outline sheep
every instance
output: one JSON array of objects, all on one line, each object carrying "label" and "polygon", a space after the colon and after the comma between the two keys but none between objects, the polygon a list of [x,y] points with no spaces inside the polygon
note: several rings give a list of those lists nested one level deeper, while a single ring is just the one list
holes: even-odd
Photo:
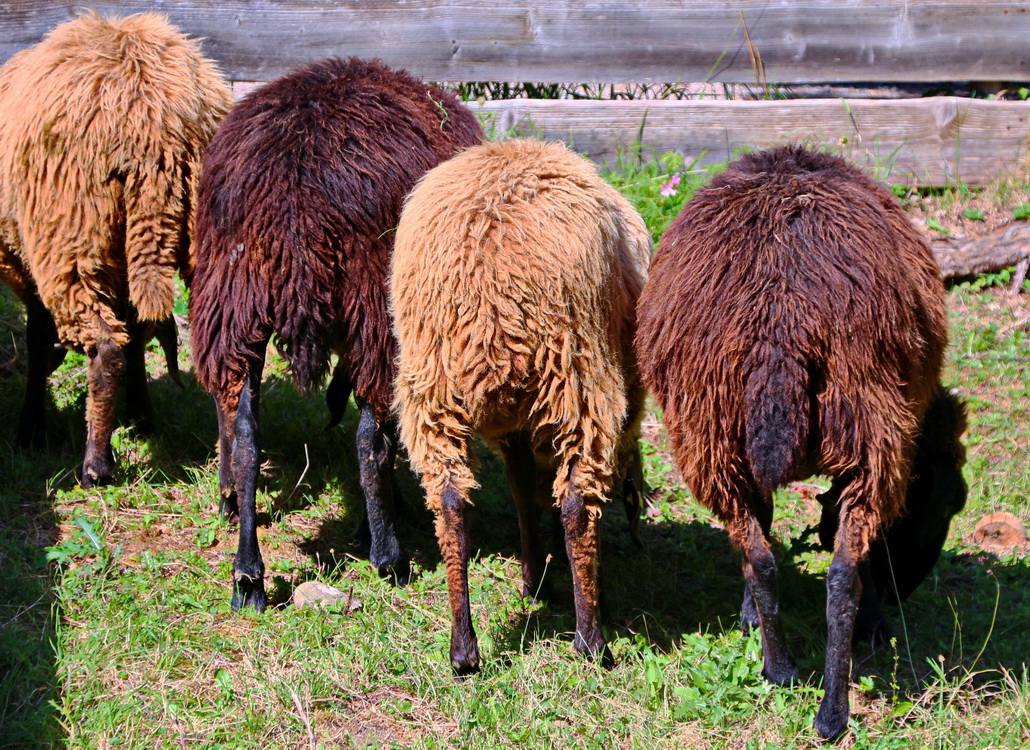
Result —
[{"label": "sheep", "polygon": [[328,59],[302,67],[258,88],[241,100],[223,122],[204,155],[195,229],[196,267],[190,280],[192,344],[197,380],[214,396],[218,412],[221,512],[240,519],[239,545],[234,564],[233,606],[264,610],[263,566],[255,529],[255,494],[259,463],[258,403],[266,347],[273,333],[299,391],[305,393],[324,382],[333,352],[339,356],[327,397],[335,422],[353,390],[360,413],[356,442],[371,539],[370,560],[380,573],[403,582],[408,572],[392,521],[392,469],[396,440],[391,422],[395,350],[387,307],[387,275],[394,234],[404,196],[424,172],[463,148],[483,140],[479,122],[453,95],[376,61]]},{"label": "sheep", "polygon": [[80,482],[86,488],[110,481],[114,465],[111,447],[116,389],[123,370],[127,378],[129,415],[144,431],[153,425],[142,354],[155,320],[170,325],[178,272],[188,267],[188,233],[202,150],[232,102],[231,92],[212,62],[202,56],[198,42],[187,39],[161,15],[146,13],[109,21],[91,12],[53,29],[39,44],[16,53],[0,69],[0,277],[23,300],[27,310],[28,382],[19,424],[19,442],[35,442],[42,433],[47,376],[60,361],[52,352],[57,341],[88,356],[87,441]]},{"label": "sheep", "polygon": [[624,477],[637,499],[643,491],[638,441],[644,396],[632,352],[635,303],[648,271],[652,243],[642,219],[624,198],[599,178],[594,166],[561,144],[514,140],[475,147],[428,172],[408,198],[398,228],[391,274],[391,304],[399,350],[396,400],[401,436],[436,520],[436,531],[446,569],[452,619],[450,661],[457,676],[478,671],[480,655],[469,607],[467,574],[470,524],[469,492],[476,484],[470,464],[470,441],[475,433],[502,456],[519,517],[523,595],[532,597],[541,584],[545,564],[537,530],[541,510],[552,504],[559,509],[573,580],[576,618],[575,649],[610,664],[612,658],[601,631],[598,607],[599,516],[613,484]]},{"label": "sheep", "polygon": [[[640,298],[635,345],[643,379],[661,404],[677,462],[694,496],[717,515],[744,558],[745,593],[741,624],[762,630],[763,674],[775,684],[791,684],[799,675],[781,632],[775,560],[769,543],[773,489],[817,472],[833,476],[822,526],[835,529],[832,562],[826,579],[828,635],[823,700],[814,723],[823,738],[835,738],[847,728],[851,645],[856,611],[864,586],[859,565],[872,553],[881,562],[889,549],[919,548],[920,578],[937,558],[951,517],[964,502],[961,402],[939,383],[946,333],[943,284],[931,250],[887,190],[839,157],[785,147],[743,157],[691,199],[661,238],[649,281]],[[932,523],[925,540],[920,525]],[[886,543],[874,540],[886,529]]]}]

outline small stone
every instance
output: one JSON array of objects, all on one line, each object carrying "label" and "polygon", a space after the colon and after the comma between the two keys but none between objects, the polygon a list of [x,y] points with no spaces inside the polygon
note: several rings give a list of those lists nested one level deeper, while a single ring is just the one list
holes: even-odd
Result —
[{"label": "small stone", "polygon": [[975,528],[973,535],[973,540],[981,549],[998,554],[1009,554],[1017,547],[1027,541],[1027,533],[1025,527],[1018,517],[1008,512],[1000,512],[983,516]]},{"label": "small stone", "polygon": [[323,607],[329,603],[341,600],[347,600],[347,611],[351,613],[358,611],[363,607],[360,600],[354,597],[348,592],[344,592],[326,584],[315,581],[308,581],[303,583],[294,590],[293,601],[296,607],[314,606]]}]

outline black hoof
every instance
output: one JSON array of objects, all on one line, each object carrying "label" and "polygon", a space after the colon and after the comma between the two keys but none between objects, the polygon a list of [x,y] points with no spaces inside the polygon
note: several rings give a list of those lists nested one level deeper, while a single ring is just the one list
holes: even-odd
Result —
[{"label": "black hoof", "polygon": [[374,544],[370,550],[369,561],[378,572],[381,577],[388,579],[399,585],[405,585],[410,577],[410,562],[402,553],[398,542],[395,538],[386,540],[386,544],[381,545],[386,549],[376,549]]},{"label": "black hoof", "polygon": [[843,735],[848,727],[849,712],[846,706],[843,710],[837,709],[832,709],[824,702],[816,716],[814,724],[818,734],[825,741],[834,741]]},{"label": "black hoof", "polygon": [[264,611],[267,605],[267,597],[261,579],[249,579],[241,577],[234,582],[234,590],[231,605],[234,610],[240,610],[247,607],[253,607],[259,614]]},{"label": "black hoof", "polygon": [[113,481],[114,465],[114,457],[109,446],[106,451],[95,451],[88,448],[81,469],[81,486],[88,489],[97,487],[110,485]]},{"label": "black hoof", "polygon": [[774,684],[781,687],[787,687],[799,683],[800,679],[800,675],[797,666],[792,663],[782,665],[778,665],[770,668],[763,668],[762,674],[765,679]]},{"label": "black hoof", "polygon": [[463,638],[459,635],[452,634],[450,651],[451,665],[455,678],[468,677],[479,673],[479,645],[474,634]]},{"label": "black hoof", "polygon": [[113,481],[112,471],[109,469],[100,469],[83,467],[80,484],[84,489],[90,489],[112,485]]},{"label": "black hoof", "polygon": [[376,567],[379,576],[390,581],[395,585],[400,586],[404,586],[408,584],[411,578],[411,572],[410,561],[405,558],[402,558],[396,562],[383,565]]},{"label": "black hoof", "polygon": [[480,669],[478,662],[471,664],[464,664],[456,662],[452,659],[452,669],[456,679],[463,679],[479,673]]},{"label": "black hoof", "polygon": [[597,662],[605,669],[612,669],[615,665],[614,658],[607,644],[602,638],[594,640],[599,642],[589,643],[577,633],[574,643],[577,652],[583,657],[589,660]]}]

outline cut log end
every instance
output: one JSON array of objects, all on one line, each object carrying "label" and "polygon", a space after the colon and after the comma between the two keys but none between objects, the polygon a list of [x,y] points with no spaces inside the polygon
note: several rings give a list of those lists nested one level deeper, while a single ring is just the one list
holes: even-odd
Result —
[{"label": "cut log end", "polygon": [[973,542],[983,550],[997,554],[1010,554],[1018,548],[1022,549],[1027,544],[1027,533],[1025,527],[1019,518],[1008,512],[1001,512],[983,516],[978,523],[973,534]]}]

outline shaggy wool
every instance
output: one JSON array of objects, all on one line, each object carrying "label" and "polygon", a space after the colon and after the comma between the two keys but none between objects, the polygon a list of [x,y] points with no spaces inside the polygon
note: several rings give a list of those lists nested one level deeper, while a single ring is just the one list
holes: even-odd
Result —
[{"label": "shaggy wool", "polygon": [[625,198],[599,178],[593,165],[561,145],[514,139],[473,148],[428,173],[410,195],[399,226],[392,271],[392,305],[400,352],[396,401],[402,433],[413,466],[422,476],[430,507],[436,510],[447,485],[464,492],[475,485],[468,454],[469,438],[474,432],[493,444],[509,432],[528,432],[540,466],[556,470],[552,496],[560,502],[572,481],[583,498],[597,510],[611,488],[617,453],[626,458],[635,449],[643,398],[632,351],[636,300],[645,282],[652,244],[642,219]]},{"label": "shaggy wool", "polygon": [[752,488],[766,491],[814,472],[857,476],[841,500],[861,532],[856,555],[863,556],[876,529],[896,517],[902,508],[914,436],[925,408],[937,390],[946,334],[943,284],[931,250],[887,189],[838,157],[791,147],[745,156],[695,196],[668,228],[659,246],[650,281],[640,300],[637,348],[644,379],[661,404],[679,466],[694,495],[724,520],[739,546],[738,521],[749,514],[745,501]]},{"label": "shaggy wool", "polygon": [[369,398],[385,416],[392,401],[395,351],[388,314],[386,285],[393,239],[404,196],[429,168],[483,139],[477,120],[452,94],[374,61],[329,59],[299,69],[256,90],[239,102],[223,123],[205,155],[196,230],[197,266],[191,281],[191,318],[197,379],[212,392],[239,391],[249,356],[274,332],[297,386],[304,391],[323,382],[331,354],[337,351],[356,394]]},{"label": "shaggy wool", "polygon": [[148,13],[110,21],[89,13],[52,30],[39,44],[13,55],[0,70],[0,277],[22,297],[36,290],[55,321],[63,343],[91,352],[103,340],[122,346],[127,342],[125,304],[130,302],[141,320],[161,320],[172,314],[176,272],[188,266],[189,231],[202,151],[233,101],[231,91],[212,63],[201,55],[199,43],[186,38],[160,15]]}]

